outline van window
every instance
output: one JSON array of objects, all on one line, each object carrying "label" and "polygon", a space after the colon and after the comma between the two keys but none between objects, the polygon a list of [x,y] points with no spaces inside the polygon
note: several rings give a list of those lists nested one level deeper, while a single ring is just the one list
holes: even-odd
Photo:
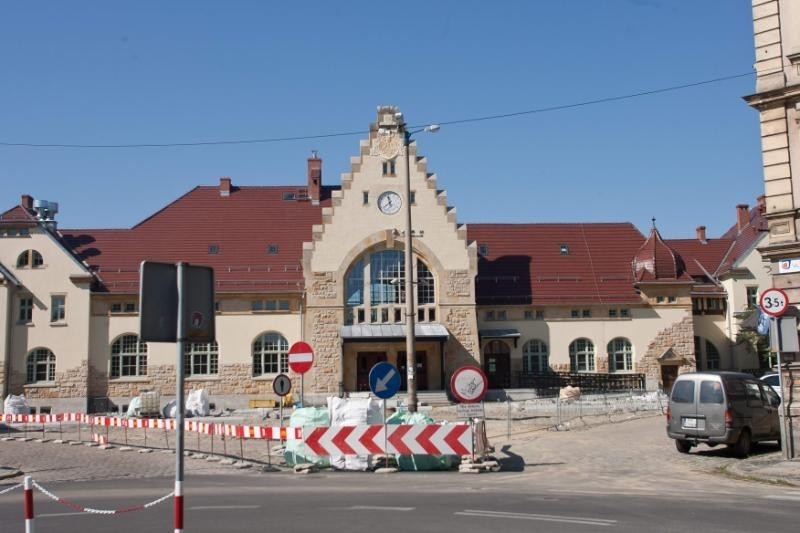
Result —
[{"label": "van window", "polygon": [[682,381],[678,381],[673,385],[671,398],[674,403],[694,403],[694,392],[695,386],[694,381],[688,380],[684,380]]},{"label": "van window", "polygon": [[721,383],[718,381],[705,380],[701,382],[700,393],[700,403],[707,404],[722,404],[724,400]]},{"label": "van window", "polygon": [[739,379],[734,379],[726,382],[726,390],[728,394],[729,399],[734,400],[741,400],[745,399],[745,389],[743,381]]},{"label": "van window", "polygon": [[745,384],[747,399],[748,406],[762,406],[763,404],[760,388],[757,383],[751,383],[749,382]]}]

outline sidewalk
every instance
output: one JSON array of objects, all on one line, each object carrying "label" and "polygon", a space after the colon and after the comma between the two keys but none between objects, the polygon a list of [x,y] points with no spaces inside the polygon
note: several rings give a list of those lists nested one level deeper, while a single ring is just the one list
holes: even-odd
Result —
[{"label": "sidewalk", "polygon": [[763,482],[795,486],[800,487],[800,459],[785,460],[780,450],[771,453],[759,454],[733,463],[725,470],[734,476]]}]

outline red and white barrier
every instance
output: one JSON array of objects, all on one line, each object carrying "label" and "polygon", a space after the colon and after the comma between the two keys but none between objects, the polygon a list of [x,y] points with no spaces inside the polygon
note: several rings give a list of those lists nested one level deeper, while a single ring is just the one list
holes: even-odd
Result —
[{"label": "red and white barrier", "polygon": [[106,445],[108,444],[108,440],[107,436],[98,434],[96,434],[96,433],[92,435],[92,440],[96,443],[102,445]]},{"label": "red and white barrier", "polygon": [[343,455],[363,455],[388,453],[405,455],[418,454],[447,455],[466,455],[471,453],[473,435],[471,426],[462,424],[456,425],[421,424],[417,425],[370,425],[319,427],[307,428],[305,445],[318,456]]}]

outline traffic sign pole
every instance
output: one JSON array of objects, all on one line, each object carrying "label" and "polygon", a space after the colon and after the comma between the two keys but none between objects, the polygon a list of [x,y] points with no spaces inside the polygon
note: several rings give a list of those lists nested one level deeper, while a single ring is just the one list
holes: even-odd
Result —
[{"label": "traffic sign pole", "polygon": [[783,341],[781,326],[781,316],[787,311],[789,300],[788,295],[783,290],[775,288],[770,288],[763,292],[759,300],[759,306],[763,312],[771,317],[776,335],[775,349],[777,358],[778,369],[779,387],[781,391],[782,401],[778,407],[780,424],[781,444],[784,458],[789,459],[792,457],[791,449],[793,445],[792,438],[787,438],[785,419],[785,403],[783,399],[782,358],[781,354]]}]

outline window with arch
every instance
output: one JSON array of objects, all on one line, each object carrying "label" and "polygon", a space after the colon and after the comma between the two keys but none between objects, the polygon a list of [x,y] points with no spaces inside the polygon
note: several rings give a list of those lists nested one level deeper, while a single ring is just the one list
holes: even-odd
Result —
[{"label": "window with arch", "polygon": [[538,373],[544,373],[549,370],[548,353],[548,348],[546,343],[538,339],[527,341],[523,347],[523,372]]},{"label": "window with arch", "polygon": [[209,343],[187,343],[185,348],[184,357],[184,372],[186,376],[209,375],[214,375],[218,374],[218,345],[216,341]]},{"label": "window with arch", "polygon": [[38,268],[43,266],[43,257],[38,251],[34,250],[25,250],[18,256],[16,264],[17,268]]},{"label": "window with arch", "polygon": [[609,364],[609,372],[625,372],[633,370],[633,354],[632,345],[627,338],[620,337],[612,339],[608,344],[607,349]]},{"label": "window with arch", "polygon": [[[369,323],[377,324],[388,323],[398,324],[405,322],[405,292],[406,288],[405,259],[403,250],[388,249],[370,253],[353,263],[345,278],[345,302],[346,308],[345,321],[347,325]],[[416,258],[414,279],[416,280],[414,295],[417,309],[417,320],[421,322],[435,321],[435,303],[436,299],[435,280],[432,272],[421,259]]]},{"label": "window with arch", "polygon": [[56,359],[54,353],[50,350],[46,348],[36,348],[29,353],[27,357],[27,368],[26,383],[30,384],[42,382],[55,382],[55,369]]},{"label": "window with arch", "polygon": [[570,363],[572,372],[594,372],[595,368],[594,345],[589,339],[581,338],[572,342],[569,347]]},{"label": "window with arch", "polygon": [[694,337],[695,354],[699,369],[701,366],[701,361],[704,362],[704,366],[705,370],[719,370],[721,365],[721,357],[719,351],[713,343],[707,339],[697,336]]},{"label": "window with arch", "polygon": [[111,348],[110,377],[114,378],[143,376],[147,375],[147,343],[140,341],[138,336],[134,334],[126,334],[119,337],[112,343]]},{"label": "window with arch", "polygon": [[268,374],[275,374],[288,372],[288,342],[282,335],[272,332],[259,335],[253,343],[252,353],[253,361],[253,376],[258,376]]}]

